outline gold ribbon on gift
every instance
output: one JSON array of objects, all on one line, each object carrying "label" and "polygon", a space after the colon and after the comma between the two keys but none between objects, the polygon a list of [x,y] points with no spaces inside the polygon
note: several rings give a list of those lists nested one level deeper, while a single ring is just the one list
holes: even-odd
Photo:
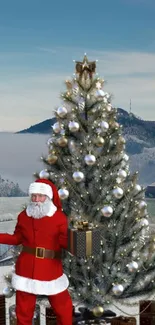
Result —
[{"label": "gold ribbon on gift", "polygon": [[74,226],[79,230],[87,230],[89,228],[89,224],[88,221],[78,221],[76,225]]},{"label": "gold ribbon on gift", "polygon": [[[78,221],[74,226],[77,230],[81,230],[85,232],[86,240],[86,257],[91,256],[92,252],[92,225],[90,225],[88,221]],[[73,250],[73,233],[72,231],[71,238],[71,243],[72,243],[71,245]]]},{"label": "gold ribbon on gift", "polygon": [[93,231],[90,230],[86,231],[86,255],[87,257],[91,255],[92,253],[92,232]]}]

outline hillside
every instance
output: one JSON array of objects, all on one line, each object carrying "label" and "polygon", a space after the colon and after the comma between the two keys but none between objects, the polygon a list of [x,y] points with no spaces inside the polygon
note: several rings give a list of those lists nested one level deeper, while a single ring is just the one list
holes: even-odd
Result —
[{"label": "hillside", "polygon": [[44,121],[34,125],[28,128],[17,132],[18,135],[18,133],[20,134],[24,134],[28,133],[33,134],[39,133],[40,134],[47,134],[51,133],[52,130],[51,127],[56,121],[56,118],[51,118],[53,119],[48,119]]},{"label": "hillside", "polygon": [[[135,116],[134,114],[130,114],[122,108],[118,108],[117,121],[123,126],[122,130],[124,136],[126,140],[126,151],[130,158],[130,168],[131,172],[139,171],[139,182],[145,186],[155,182],[155,121],[145,121],[140,118]],[[44,121],[29,128],[18,132],[19,133],[24,133],[37,134],[35,133],[44,134],[51,134],[52,130],[51,126],[55,123],[56,119],[52,118]]]}]

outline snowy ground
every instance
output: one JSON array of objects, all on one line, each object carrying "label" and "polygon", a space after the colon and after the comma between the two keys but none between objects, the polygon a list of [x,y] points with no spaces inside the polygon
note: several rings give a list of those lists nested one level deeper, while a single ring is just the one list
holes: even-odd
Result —
[{"label": "snowy ground", "polygon": [[[24,205],[28,202],[28,198],[0,198],[0,232],[5,232],[12,233],[14,230],[18,213],[22,210]],[[136,316],[137,320],[137,325],[139,325],[139,304],[135,305],[137,306],[132,307],[128,307],[128,308],[122,305],[113,306],[113,305],[108,308],[109,309],[115,312],[118,316],[121,315],[127,316],[130,315]],[[9,267],[0,267],[0,294],[2,291],[6,286],[3,279],[3,275],[6,274],[6,268],[11,271],[11,266],[7,266]],[[1,251],[0,250],[0,255],[2,254],[3,250],[6,250],[6,245],[0,245]],[[8,303],[7,302],[8,308],[12,303],[13,305],[12,300],[7,299]],[[41,323],[41,325],[45,325],[45,321],[43,316],[42,318]],[[46,311],[42,310],[43,314],[46,313],[44,312]],[[9,324],[8,320],[6,325],[10,325]]]}]

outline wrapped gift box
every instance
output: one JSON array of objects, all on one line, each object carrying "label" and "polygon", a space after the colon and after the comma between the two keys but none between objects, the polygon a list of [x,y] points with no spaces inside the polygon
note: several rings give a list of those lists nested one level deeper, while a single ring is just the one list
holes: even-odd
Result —
[{"label": "wrapped gift box", "polygon": [[115,315],[116,317],[116,313],[115,313],[110,310],[104,310],[102,316],[98,317],[94,315],[93,311],[85,307],[79,307],[78,310],[80,311],[81,315],[81,319],[80,321],[76,323],[76,325],[85,324],[85,325],[90,324],[90,325],[93,324],[93,325],[100,324],[100,325],[105,324],[111,324],[111,320]]},{"label": "wrapped gift box", "polygon": [[79,257],[84,257],[82,258],[88,257],[92,255],[94,256],[99,254],[101,246],[101,232],[99,228],[90,228],[86,226],[82,227],[83,223],[81,223],[81,230],[80,228],[80,224],[78,228],[69,228],[68,231],[68,250],[71,254],[76,256]]},{"label": "wrapped gift box", "polygon": [[4,325],[6,323],[6,319],[5,306],[5,296],[4,295],[0,295],[0,325]]},{"label": "wrapped gift box", "polygon": [[132,317],[128,317],[121,316],[117,317],[114,317],[111,321],[111,325],[136,325],[136,318]]},{"label": "wrapped gift box", "polygon": [[155,323],[155,301],[147,300],[149,301],[140,301],[139,304],[140,322],[140,325],[154,325]]},{"label": "wrapped gift box", "polygon": [[[17,320],[15,311],[15,307],[17,306],[13,305],[9,308],[9,315],[10,321],[10,325],[15,325],[17,324]],[[40,307],[37,305],[36,304],[36,308],[35,310],[33,319],[32,324],[33,325],[40,325]]]},{"label": "wrapped gift box", "polygon": [[[93,311],[85,307],[79,307],[78,309],[81,313],[84,320],[86,321],[87,320],[91,320],[89,319],[94,320],[99,319],[98,317],[94,315]],[[114,311],[108,310],[104,310],[104,311],[101,317],[100,318],[100,319],[104,318],[103,319],[109,318],[109,319],[116,316],[116,313],[112,312]]]},{"label": "wrapped gift box", "polygon": [[57,324],[56,317],[56,316],[52,308],[50,307],[46,307],[46,325],[56,325]]},{"label": "wrapped gift box", "polygon": [[[56,325],[57,323],[56,316],[52,308],[50,307],[46,307],[46,325]],[[75,308],[73,305],[73,323],[74,325],[74,320],[77,320],[79,318],[80,314],[81,313],[77,313],[75,312]]]},{"label": "wrapped gift box", "polygon": [[104,325],[109,324],[104,320],[97,320],[94,322],[93,320],[90,320],[86,321],[80,321],[75,324],[78,325]]}]

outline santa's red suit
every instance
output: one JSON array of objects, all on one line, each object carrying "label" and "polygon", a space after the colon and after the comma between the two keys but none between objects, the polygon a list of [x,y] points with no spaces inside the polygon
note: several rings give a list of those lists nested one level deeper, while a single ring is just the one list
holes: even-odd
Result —
[{"label": "santa's red suit", "polygon": [[68,225],[66,215],[62,212],[61,205],[56,187],[48,180],[44,179],[40,179],[30,185],[29,194],[39,193],[48,196],[51,200],[50,210],[46,216],[37,219],[28,215],[28,210],[26,209],[19,214],[17,223],[15,229],[14,234],[0,234],[0,244],[17,245],[22,244],[23,250],[19,256],[16,263],[15,271],[12,278],[12,285],[16,290],[16,307],[17,325],[32,325],[32,321],[36,302],[36,295],[47,295],[50,303],[56,314],[57,318],[57,324],[62,325],[72,325],[72,302],[67,289],[69,284],[67,276],[63,273],[62,262],[60,256],[59,257],[61,249],[67,247],[67,229]]}]

